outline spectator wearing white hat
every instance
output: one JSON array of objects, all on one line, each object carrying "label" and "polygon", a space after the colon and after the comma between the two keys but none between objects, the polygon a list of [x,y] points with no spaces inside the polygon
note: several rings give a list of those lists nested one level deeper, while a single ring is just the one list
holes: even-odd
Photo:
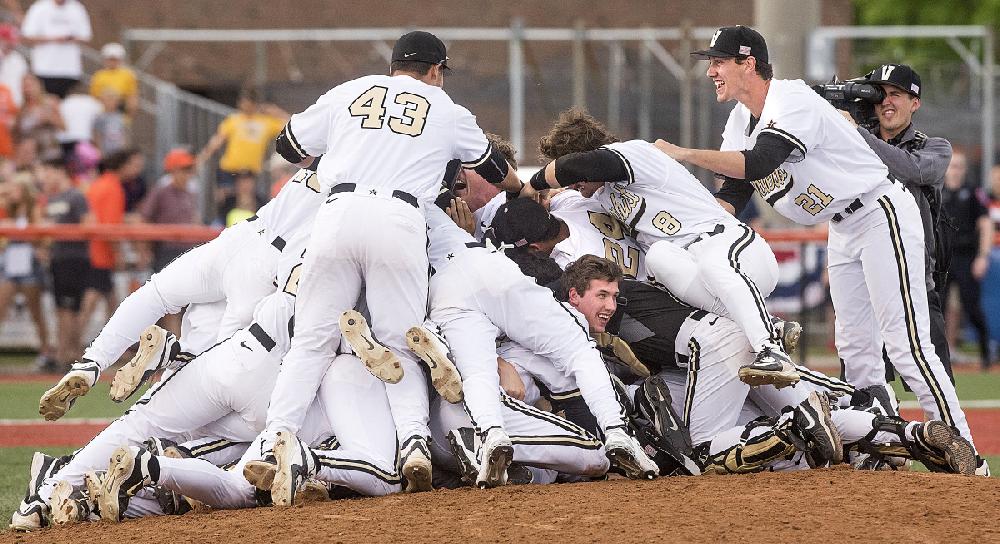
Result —
[{"label": "spectator wearing white hat", "polygon": [[92,34],[89,16],[84,6],[77,0],[37,0],[27,9],[22,26],[22,37],[27,44],[32,46],[31,57],[31,67],[34,74],[42,81],[46,92],[57,95],[60,99],[65,97],[72,86],[82,78],[83,71],[80,44],[88,42],[92,38]]},{"label": "spectator wearing white hat", "polygon": [[91,79],[90,93],[94,98],[101,100],[106,96],[113,93],[120,97],[120,106],[127,115],[132,116],[138,106],[138,85],[135,73],[129,68],[124,65],[126,51],[121,44],[112,42],[104,45],[101,50],[103,61],[103,68],[95,72]]}]

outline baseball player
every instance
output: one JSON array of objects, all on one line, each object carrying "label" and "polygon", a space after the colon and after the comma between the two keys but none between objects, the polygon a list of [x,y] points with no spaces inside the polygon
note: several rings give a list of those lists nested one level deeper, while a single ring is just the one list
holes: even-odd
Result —
[{"label": "baseball player", "polygon": [[[832,106],[800,80],[773,80],[765,41],[758,32],[743,26],[719,28],[707,49],[692,54],[709,60],[707,75],[715,84],[717,102],[737,101],[724,130],[720,151],[685,149],[659,139],[655,144],[667,155],[726,177],[729,185],[748,183],[782,215],[805,226],[830,221],[828,264],[831,297],[836,313],[836,341],[847,381],[858,387],[885,384],[885,370],[880,349],[883,343],[891,363],[913,389],[928,419],[940,419],[956,428],[972,443],[972,435],[954,388],[934,350],[930,337],[924,269],[925,263],[922,223],[913,197],[888,175],[887,168],[853,127]],[[981,460],[977,473],[988,474],[988,466]]]},{"label": "baseball player", "polygon": [[[403,369],[401,381],[386,388],[398,432],[404,476],[410,479],[416,466],[429,468],[426,457],[428,394],[414,356],[406,348],[404,333],[411,325],[423,322],[427,299],[427,259],[423,203],[435,199],[448,161],[456,158],[494,184],[517,194],[524,187],[500,153],[491,146],[471,113],[453,102],[442,89],[448,59],[444,44],[431,33],[416,31],[403,35],[394,45],[389,75],[367,76],[338,85],[301,113],[293,115],[277,139],[275,150],[291,163],[302,164],[321,154],[328,154],[318,167],[319,184],[330,197],[318,212],[301,271],[293,344],[283,363],[270,403],[265,439],[269,447],[279,431],[296,433],[323,374],[332,362],[341,334],[338,322],[343,312],[354,307],[365,284],[365,302],[371,313],[372,332],[390,348]],[[430,489],[430,480],[421,474],[413,489]]]},{"label": "baseball player", "polygon": [[531,184],[536,190],[577,185],[583,196],[596,198],[605,210],[622,224],[646,252],[645,265],[651,277],[684,301],[701,308],[731,317],[741,326],[758,357],[740,373],[744,380],[753,385],[773,383],[779,386],[793,385],[800,378],[780,344],[780,338],[763,301],[777,282],[777,262],[767,243],[719,205],[702,184],[677,162],[666,157],[651,144],[640,140],[620,142],[592,117],[578,110],[570,110],[562,114],[548,136],[548,141],[558,141],[566,154],[549,163],[532,177]]},{"label": "baseball player", "polygon": [[254,217],[226,229],[215,239],[180,256],[123,301],[84,355],[58,383],[41,396],[39,411],[47,420],[61,418],[78,397],[86,394],[96,382],[101,372],[116,362],[130,345],[141,339],[138,355],[118,372],[112,385],[112,399],[119,401],[130,396],[156,369],[149,366],[178,353],[179,349],[172,334],[158,328],[145,335],[140,334],[164,315],[176,313],[188,305],[183,330],[184,345],[189,355],[180,359],[187,360],[250,322],[254,308],[261,299],[273,292],[275,277],[285,277],[288,266],[279,264],[284,254],[286,260],[298,261],[314,216],[323,199],[315,174],[316,163],[296,173],[275,198],[263,206]]},{"label": "baseball player", "polygon": [[[549,357],[556,366],[575,378],[582,394],[605,434],[605,447],[613,465],[617,465],[633,478],[655,477],[656,469],[635,440],[627,434],[623,408],[614,395],[609,376],[587,333],[573,314],[553,300],[550,292],[527,279],[510,260],[478,243],[439,209],[429,206],[426,212],[430,244],[428,252],[432,273],[430,292],[430,317],[441,329],[450,346],[462,378],[466,406],[483,441],[478,457],[482,463],[476,484],[486,487],[503,484],[513,451],[512,445],[503,425],[495,340],[501,333],[538,354]],[[424,353],[421,358],[440,359],[445,355]]]}]

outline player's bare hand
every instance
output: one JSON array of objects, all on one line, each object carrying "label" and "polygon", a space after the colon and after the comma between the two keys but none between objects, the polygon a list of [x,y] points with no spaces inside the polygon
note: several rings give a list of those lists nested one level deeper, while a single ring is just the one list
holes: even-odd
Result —
[{"label": "player's bare hand", "polygon": [[538,191],[529,184],[524,182],[523,186],[517,196],[519,198],[528,198],[537,199]]},{"label": "player's bare hand", "polygon": [[857,127],[857,123],[848,111],[842,110],[838,110],[838,111],[852,126]]},{"label": "player's bare hand", "polygon": [[985,275],[989,266],[989,261],[987,257],[980,255],[973,260],[971,270],[972,274],[976,280],[981,280]]},{"label": "player's bare hand", "polygon": [[466,201],[460,198],[453,198],[451,204],[446,210],[448,214],[458,226],[467,232],[474,235],[476,226],[474,215]]},{"label": "player's bare hand", "polygon": [[681,161],[685,160],[687,149],[681,147],[661,139],[657,139],[654,144],[659,150],[677,161]]},{"label": "player's bare hand", "polygon": [[525,386],[515,368],[509,363],[498,356],[498,371],[500,379],[500,384],[502,388],[509,396],[518,400],[524,400],[526,392]]}]

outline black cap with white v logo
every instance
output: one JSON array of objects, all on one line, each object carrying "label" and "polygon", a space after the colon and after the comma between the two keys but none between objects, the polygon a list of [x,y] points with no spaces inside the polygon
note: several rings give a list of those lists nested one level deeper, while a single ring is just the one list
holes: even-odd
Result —
[{"label": "black cap with white v logo", "polygon": [[394,45],[391,61],[416,61],[440,65],[444,68],[448,68],[447,63],[448,59],[445,44],[433,34],[422,31],[412,31],[400,37]]},{"label": "black cap with white v logo", "polygon": [[919,98],[921,93],[921,81],[919,76],[910,66],[901,64],[887,64],[878,67],[867,74],[865,78],[868,82],[893,85]]},{"label": "black cap with white v logo", "polygon": [[768,63],[768,52],[764,38],[756,31],[746,26],[738,25],[739,26],[723,27],[716,31],[712,38],[708,49],[692,52],[691,55],[704,59],[713,57],[720,58],[743,57],[753,56],[760,63]]}]

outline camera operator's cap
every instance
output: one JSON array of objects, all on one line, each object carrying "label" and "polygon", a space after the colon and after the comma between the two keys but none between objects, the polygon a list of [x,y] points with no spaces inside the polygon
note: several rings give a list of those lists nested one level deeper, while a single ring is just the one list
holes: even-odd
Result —
[{"label": "camera operator's cap", "polygon": [[759,63],[768,63],[768,54],[765,40],[758,32],[746,26],[738,25],[739,26],[723,27],[716,31],[712,38],[708,49],[692,52],[691,55],[703,60],[714,57],[719,58],[743,57],[752,56],[756,58]]},{"label": "camera operator's cap", "polygon": [[887,64],[876,68],[865,76],[868,82],[895,86],[905,91],[918,98],[920,97],[921,87],[921,81],[919,76],[909,65],[895,64]]},{"label": "camera operator's cap", "polygon": [[530,198],[517,198],[504,204],[498,208],[490,227],[493,233],[492,237],[495,242],[513,245],[519,247],[553,238],[558,235],[560,228],[560,222],[547,211],[542,205]]},{"label": "camera operator's cap", "polygon": [[446,52],[446,46],[440,39],[433,34],[422,31],[412,31],[400,37],[394,45],[391,60],[395,61],[416,61],[439,65],[446,69],[450,69],[447,65],[448,58]]}]

